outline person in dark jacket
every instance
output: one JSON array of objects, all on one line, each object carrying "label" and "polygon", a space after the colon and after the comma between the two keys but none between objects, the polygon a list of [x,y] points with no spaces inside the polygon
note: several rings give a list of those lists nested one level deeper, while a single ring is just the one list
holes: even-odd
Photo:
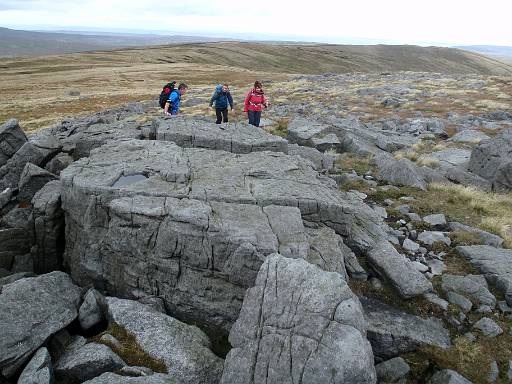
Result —
[{"label": "person in dark jacket", "polygon": [[263,109],[268,107],[268,103],[263,91],[261,82],[255,81],[254,88],[250,90],[246,97],[244,105],[244,112],[248,113],[249,124],[259,127],[261,115],[261,112]]},{"label": "person in dark jacket", "polygon": [[210,101],[210,106],[211,108],[215,102],[216,118],[216,124],[221,124],[221,122],[228,123],[228,103],[231,110],[233,111],[233,99],[230,93],[229,87],[226,83],[222,85],[218,85]]}]

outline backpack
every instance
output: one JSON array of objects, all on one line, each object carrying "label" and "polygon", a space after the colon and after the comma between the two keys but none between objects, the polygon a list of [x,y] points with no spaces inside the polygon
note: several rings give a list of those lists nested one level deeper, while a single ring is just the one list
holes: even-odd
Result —
[{"label": "backpack", "polygon": [[168,100],[170,95],[175,89],[176,81],[172,81],[174,82],[167,83],[163,88],[163,89],[160,94],[159,99],[159,104],[162,109],[165,108],[165,105]]}]

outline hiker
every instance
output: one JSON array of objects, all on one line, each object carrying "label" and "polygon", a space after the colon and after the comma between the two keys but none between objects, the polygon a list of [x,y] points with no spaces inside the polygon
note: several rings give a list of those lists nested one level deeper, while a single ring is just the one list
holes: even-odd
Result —
[{"label": "hiker", "polygon": [[248,113],[249,124],[259,127],[262,109],[268,107],[268,103],[263,91],[261,82],[257,81],[254,84],[254,88],[249,91],[245,100],[244,107],[244,112]]},{"label": "hiker", "polygon": [[210,107],[212,107],[215,102],[216,120],[216,124],[221,124],[221,122],[228,123],[228,103],[232,112],[233,110],[233,99],[230,93],[229,88],[227,84],[219,84],[216,88],[214,93],[210,101]]},{"label": "hiker", "polygon": [[177,89],[171,89],[168,98],[165,102],[164,109],[164,116],[174,116],[178,114],[181,100],[181,96],[185,94],[188,89],[188,85],[184,83],[180,83]]}]

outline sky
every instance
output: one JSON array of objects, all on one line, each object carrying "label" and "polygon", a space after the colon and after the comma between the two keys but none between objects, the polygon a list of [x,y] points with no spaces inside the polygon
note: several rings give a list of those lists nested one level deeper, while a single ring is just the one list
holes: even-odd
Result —
[{"label": "sky", "polygon": [[171,33],[242,38],[312,41],[335,43],[369,43],[436,45],[446,46],[461,45],[512,45],[512,1],[508,0],[432,0],[426,1],[402,0],[359,0],[343,1],[311,0],[305,3],[294,0],[259,0],[252,2],[225,0],[157,0],[75,0],[0,0],[0,26],[17,29],[51,30],[85,28],[93,28],[97,30],[135,32],[167,31]]}]

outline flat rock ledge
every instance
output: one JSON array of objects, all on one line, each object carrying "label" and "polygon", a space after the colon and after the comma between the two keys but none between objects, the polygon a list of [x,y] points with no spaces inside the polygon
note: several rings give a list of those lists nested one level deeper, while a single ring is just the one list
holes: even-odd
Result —
[{"label": "flat rock ledge", "polygon": [[[273,152],[255,152],[245,155],[194,148],[182,148],[172,143],[153,141],[123,140],[92,151],[90,157],[74,163],[61,174],[63,207],[66,217],[66,246],[64,262],[77,282],[107,291],[112,295],[133,298],[156,294],[164,299],[169,310],[180,319],[228,331],[236,319],[241,306],[245,290],[253,285],[258,271],[266,256],[278,252],[288,257],[323,260],[328,260],[310,252],[315,236],[305,229],[303,220],[334,229],[329,236],[341,235],[346,245],[364,251],[388,236],[381,218],[375,216],[373,210],[356,197],[338,192],[335,182],[315,171],[310,162],[299,157]],[[344,274],[343,267],[331,265],[324,268]],[[334,238],[329,244],[340,244]]]}]

